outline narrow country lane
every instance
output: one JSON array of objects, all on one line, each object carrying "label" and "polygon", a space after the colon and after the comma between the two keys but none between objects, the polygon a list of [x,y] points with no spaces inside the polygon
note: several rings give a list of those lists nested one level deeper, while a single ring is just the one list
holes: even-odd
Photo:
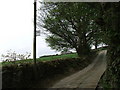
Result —
[{"label": "narrow country lane", "polygon": [[107,51],[105,50],[100,52],[99,52],[98,56],[96,58],[93,62],[92,64],[91,64],[87,67],[80,71],[76,73],[61,80],[52,86],[51,88],[91,88],[95,89],[96,88],[100,78],[106,69],[106,55]]}]

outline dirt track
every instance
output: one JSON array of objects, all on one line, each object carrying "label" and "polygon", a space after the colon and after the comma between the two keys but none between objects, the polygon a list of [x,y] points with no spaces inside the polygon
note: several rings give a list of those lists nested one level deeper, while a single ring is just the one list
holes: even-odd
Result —
[{"label": "dirt track", "polygon": [[105,50],[100,52],[99,52],[98,56],[96,58],[93,62],[92,64],[91,64],[87,67],[80,71],[76,73],[61,80],[51,87],[52,88],[94,88],[94,90],[97,86],[99,80],[102,75],[106,69],[106,57],[105,59],[106,53],[107,51]]}]

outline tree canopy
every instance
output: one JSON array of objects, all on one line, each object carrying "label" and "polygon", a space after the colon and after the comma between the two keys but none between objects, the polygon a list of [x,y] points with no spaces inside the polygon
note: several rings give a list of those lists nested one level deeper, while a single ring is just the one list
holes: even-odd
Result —
[{"label": "tree canopy", "polygon": [[[98,33],[96,33],[101,29],[96,25],[95,24],[95,19],[98,18],[99,14],[98,10],[95,8],[91,8],[91,4],[90,6],[89,3],[72,3],[68,2],[64,3],[46,3],[44,4],[43,13],[45,13],[43,21],[44,25],[43,26],[50,34],[46,39],[46,40],[51,48],[54,49],[61,51],[61,50],[68,49],[75,49],[77,52],[79,56],[83,54],[84,55],[89,53],[90,51],[90,45],[92,44],[94,45],[96,41],[98,43],[96,44],[101,43],[97,41],[99,40],[95,40],[94,37],[98,37]],[[93,40],[94,42],[94,43],[92,42]],[[97,30],[98,28],[99,30]],[[65,8],[66,7],[68,8]]]}]

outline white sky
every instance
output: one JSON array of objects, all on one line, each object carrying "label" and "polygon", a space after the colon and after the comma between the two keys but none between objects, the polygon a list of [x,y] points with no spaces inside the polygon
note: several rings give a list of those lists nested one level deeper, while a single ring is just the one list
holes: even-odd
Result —
[{"label": "white sky", "polygon": [[[27,52],[31,52],[32,54],[33,46],[33,19],[34,21],[33,14],[34,9],[33,4],[34,0],[1,0],[0,3],[0,35],[0,55],[6,53],[6,51],[12,49],[12,50],[17,52],[18,53],[23,53],[23,54]],[[43,36],[39,36],[38,38],[37,36],[37,57],[40,56],[47,54],[55,54],[56,52],[50,49],[45,42],[44,38]]]}]

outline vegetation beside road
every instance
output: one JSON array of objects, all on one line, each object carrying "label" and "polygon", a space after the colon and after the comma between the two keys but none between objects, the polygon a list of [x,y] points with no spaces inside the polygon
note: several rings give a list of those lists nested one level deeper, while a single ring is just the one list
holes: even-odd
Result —
[{"label": "vegetation beside road", "polygon": [[[34,74],[35,76],[34,68],[34,64],[32,63],[21,63],[21,65],[15,64],[8,65],[4,65],[2,68],[3,82],[3,88],[31,88],[36,87],[34,88],[38,87],[36,88],[44,87],[48,87],[52,85],[56,80],[60,80],[62,78],[67,75],[73,74],[75,72],[84,68],[91,63],[94,57],[95,57],[95,53],[91,53],[89,56],[82,58],[74,57],[76,58],[67,58],[61,59],[59,58],[54,60],[43,62],[45,61],[37,62],[36,66],[37,70],[36,74],[37,78],[35,81]],[[47,86],[46,84],[47,82]],[[9,83],[10,82],[12,83]]]},{"label": "vegetation beside road", "polygon": [[[119,88],[120,86],[120,35],[120,8],[120,3],[109,3],[105,2],[95,3],[68,3],[70,2],[62,3],[54,3],[50,2],[52,3],[43,3],[43,8],[39,9],[41,13],[39,13],[39,21],[38,26],[40,26],[40,28],[44,28],[43,30],[46,32],[51,33],[47,36],[46,40],[48,44],[51,48],[56,50],[59,51],[70,50],[75,49],[77,53],[81,59],[79,60],[84,60],[80,57],[82,57],[86,54],[86,58],[90,52],[91,54],[91,46],[95,45],[96,50],[101,43],[108,45],[107,62],[107,69],[104,76],[102,76],[106,79],[104,81],[107,85],[105,86],[109,86],[113,88]],[[5,80],[8,79],[8,85],[11,80],[11,77],[13,77],[13,81],[16,81],[16,77],[17,78],[24,81],[25,79],[22,78],[26,77],[28,81],[25,81],[29,83],[29,79],[34,79],[32,74],[35,72],[32,72],[33,65],[32,60],[23,60],[22,58],[22,61],[17,61],[4,63],[3,66],[6,64],[5,72],[4,72],[7,77],[4,78]],[[39,63],[43,63],[39,70],[41,71],[41,67],[45,76],[48,71],[50,75],[56,74],[56,72],[53,73],[49,70],[59,70],[55,68],[58,64],[51,64],[52,60],[55,62],[60,61],[61,63],[65,61],[63,59],[57,60],[56,61],[57,58],[58,57],[54,58],[45,57],[42,61],[41,57],[40,59],[37,59],[44,62],[37,62]],[[74,60],[71,58],[65,62],[68,67],[71,67],[77,66],[79,65],[75,63],[73,64]],[[64,67],[60,66],[59,69],[60,71],[65,72],[63,71],[66,67],[67,68],[65,65]],[[24,64],[23,66],[19,67],[19,64]],[[43,70],[47,67],[46,71]],[[79,62],[83,65],[83,62]],[[28,75],[32,75],[29,78]],[[7,66],[7,65],[11,65],[12,66]],[[47,60],[51,60],[50,62]],[[68,8],[63,8],[66,7]],[[72,59],[73,61],[70,60]],[[13,68],[8,68],[11,67]],[[19,76],[14,76],[17,75]]]},{"label": "vegetation beside road", "polygon": [[[60,59],[65,59],[74,58],[78,58],[78,55],[76,53],[72,53],[70,54],[56,55],[43,56],[39,58],[37,58],[37,62],[44,61],[48,61]],[[32,59],[28,59],[26,60],[22,60],[14,61],[6,62],[2,62],[3,67],[4,66],[6,65],[19,64],[28,63],[32,63],[34,61]]]},{"label": "vegetation beside road", "polygon": [[63,59],[74,58],[78,58],[78,55],[76,53],[73,53],[69,54],[57,55],[45,56],[39,58],[36,60],[43,61],[48,61],[58,59]]}]

